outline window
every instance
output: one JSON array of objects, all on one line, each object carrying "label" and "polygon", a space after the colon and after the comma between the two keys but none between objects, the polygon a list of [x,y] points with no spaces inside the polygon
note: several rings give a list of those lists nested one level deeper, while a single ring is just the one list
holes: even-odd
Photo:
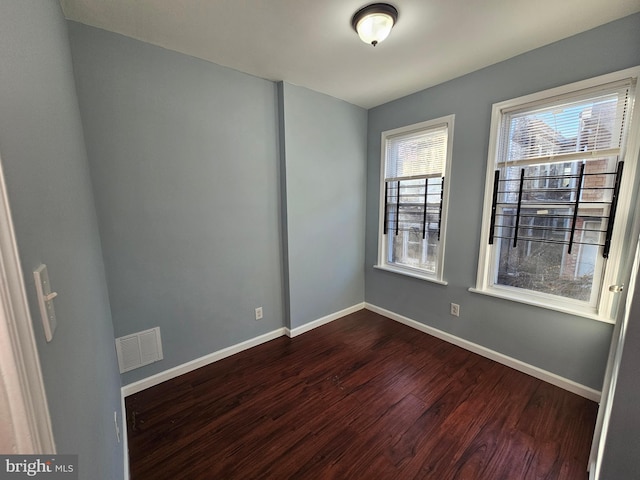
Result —
[{"label": "window", "polygon": [[380,229],[378,268],[443,283],[444,238],[446,227],[448,176],[451,158],[451,143],[454,115],[385,132],[382,135],[382,163],[381,186]]},{"label": "window", "polygon": [[636,169],[637,145],[632,153],[628,147],[638,143],[630,137],[630,126],[638,68],[494,105],[479,266],[477,291],[604,320],[612,319],[613,296],[606,288],[617,281],[622,258],[622,240],[630,219],[631,193]]}]

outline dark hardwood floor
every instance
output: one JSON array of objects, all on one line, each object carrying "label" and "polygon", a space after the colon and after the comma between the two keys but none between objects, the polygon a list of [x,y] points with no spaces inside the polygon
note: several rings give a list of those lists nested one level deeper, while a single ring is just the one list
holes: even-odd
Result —
[{"label": "dark hardwood floor", "polygon": [[282,337],[126,398],[131,479],[376,479],[471,479],[494,480],[546,479],[587,480],[586,469],[597,404],[371,312],[363,310],[292,339]]}]

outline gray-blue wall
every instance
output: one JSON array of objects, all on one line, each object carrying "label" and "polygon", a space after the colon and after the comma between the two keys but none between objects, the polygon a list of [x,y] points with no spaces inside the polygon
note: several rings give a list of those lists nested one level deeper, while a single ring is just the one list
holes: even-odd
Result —
[{"label": "gray-blue wall", "polygon": [[288,288],[289,327],[294,328],[364,302],[364,242],[366,143],[367,113],[364,109],[313,91],[286,83],[279,83],[279,90],[282,169],[285,179],[283,199],[286,243],[286,264],[285,272]]},{"label": "gray-blue wall", "polygon": [[[78,91],[92,176],[116,337],[156,326],[161,328],[165,360],[122,375],[124,385],[283,326],[282,262],[279,211],[279,168],[276,85],[272,82],[102,30],[68,22]],[[254,308],[262,305],[265,318],[256,322]]]},{"label": "gray-blue wall", "polygon": [[[16,233],[58,452],[79,454],[80,478],[88,480],[123,478],[122,444],[117,443],[112,412],[120,417],[120,380],[117,368],[108,298],[88,167],[75,89],[65,20],[57,0],[3,0],[0,16],[0,151]],[[37,305],[32,271],[41,263],[47,263],[52,286],[59,295],[54,301],[58,320],[57,331],[52,343],[46,343]]]},{"label": "gray-blue wall", "polygon": [[[637,14],[533,51],[373,109],[369,111],[366,253],[366,301],[596,389],[601,388],[612,332],[612,325],[469,292],[468,287],[475,287],[492,103],[497,102],[640,64],[640,15]],[[446,254],[444,276],[450,285],[442,286],[374,269],[377,258],[380,156],[380,135],[382,131],[455,113],[455,125]],[[449,315],[449,302],[461,304],[460,319]]]}]

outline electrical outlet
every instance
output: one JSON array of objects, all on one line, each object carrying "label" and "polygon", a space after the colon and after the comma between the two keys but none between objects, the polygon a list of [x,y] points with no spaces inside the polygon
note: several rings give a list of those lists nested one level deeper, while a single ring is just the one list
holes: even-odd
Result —
[{"label": "electrical outlet", "polygon": [[451,303],[450,306],[450,311],[451,315],[458,317],[460,316],[460,306],[459,304]]},{"label": "electrical outlet", "polygon": [[117,441],[119,444],[121,440],[120,433],[120,427],[119,427],[117,411],[114,411],[114,421]]},{"label": "electrical outlet", "polygon": [[261,307],[257,307],[255,310],[255,319],[257,320],[261,320],[263,317],[263,308]]}]

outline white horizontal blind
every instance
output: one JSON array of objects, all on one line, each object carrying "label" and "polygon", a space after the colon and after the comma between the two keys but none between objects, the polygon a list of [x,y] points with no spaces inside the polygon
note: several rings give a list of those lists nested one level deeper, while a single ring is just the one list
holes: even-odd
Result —
[{"label": "white horizontal blind", "polygon": [[387,138],[386,155],[385,181],[416,179],[443,176],[446,163],[448,128],[446,124],[425,130],[403,134]]},{"label": "white horizontal blind", "polygon": [[616,84],[594,92],[584,92],[546,102],[505,113],[503,126],[506,130],[500,150],[499,163],[516,164],[520,165],[568,161],[600,157],[617,156],[624,141],[625,126],[628,121],[631,81]]}]

